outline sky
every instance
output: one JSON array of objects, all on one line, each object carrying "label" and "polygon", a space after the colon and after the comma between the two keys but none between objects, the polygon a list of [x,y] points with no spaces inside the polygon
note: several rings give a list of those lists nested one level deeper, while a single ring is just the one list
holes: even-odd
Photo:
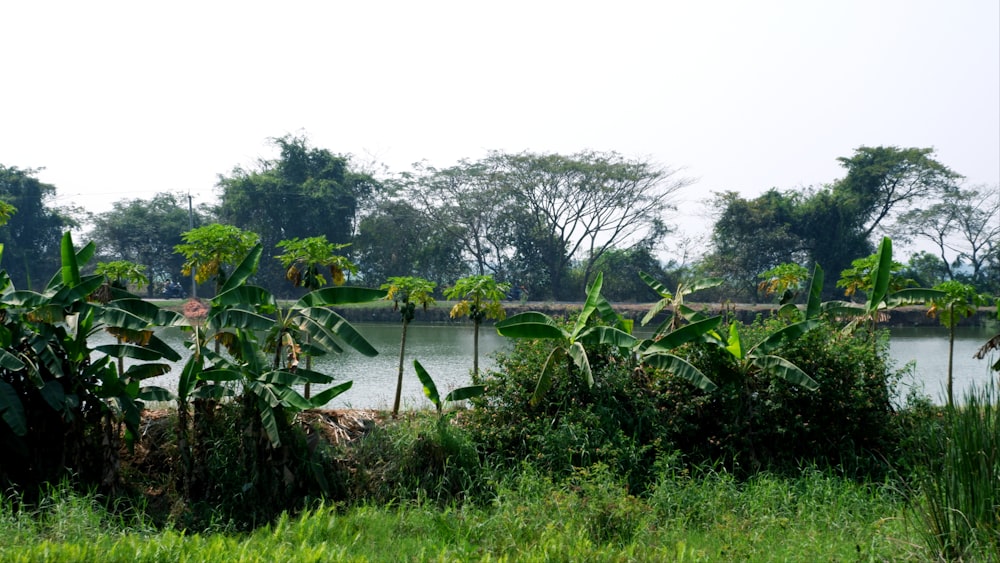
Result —
[{"label": "sky", "polygon": [[196,204],[215,201],[217,176],[277,155],[268,138],[305,134],[312,145],[351,156],[356,164],[400,174],[420,160],[438,168],[481,157],[489,150],[570,154],[585,150],[611,151],[676,169],[676,174],[697,181],[677,195],[678,213],[666,219],[688,236],[704,236],[711,224],[708,202],[716,192],[737,191],[750,198],[770,188],[792,189],[831,183],[845,174],[837,160],[861,146],[933,147],[938,160],[966,177],[966,185],[1000,185],[1000,3],[995,0],[681,1],[319,1],[40,1],[0,3],[0,165],[42,169],[37,177],[57,187],[57,203],[106,212],[115,201],[169,192],[191,193]]}]

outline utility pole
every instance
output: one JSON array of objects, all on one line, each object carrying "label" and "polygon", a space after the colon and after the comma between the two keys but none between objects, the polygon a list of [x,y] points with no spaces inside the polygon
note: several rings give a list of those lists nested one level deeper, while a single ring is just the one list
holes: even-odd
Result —
[{"label": "utility pole", "polygon": [[[192,264],[191,273],[191,298],[196,299],[197,295],[196,270],[196,266]],[[189,230],[193,230],[193,212],[192,197],[189,191],[188,195],[189,211]]]}]

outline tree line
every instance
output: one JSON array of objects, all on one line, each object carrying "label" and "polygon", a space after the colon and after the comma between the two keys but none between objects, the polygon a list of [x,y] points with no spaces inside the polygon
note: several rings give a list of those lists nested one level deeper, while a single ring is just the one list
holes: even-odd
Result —
[{"label": "tree line", "polygon": [[[0,166],[0,200],[13,210],[0,233],[6,252],[4,263],[17,287],[39,287],[59,264],[59,243],[64,230],[75,229],[98,246],[98,261],[128,261],[143,266],[150,282],[144,292],[155,297],[168,281],[182,282],[187,290],[211,296],[212,286],[193,288],[182,273],[186,257],[174,251],[192,228],[218,223],[255,233],[267,253],[279,254],[279,242],[323,236],[358,267],[347,274],[352,283],[374,287],[394,276],[419,276],[443,289],[466,275],[489,275],[511,286],[509,297],[536,300],[573,300],[602,272],[613,301],[651,301],[654,297],[637,274],[644,271],[673,287],[688,279],[719,276],[725,283],[706,293],[705,298],[746,302],[768,299],[769,271],[788,263],[807,269],[820,262],[832,273],[851,269],[853,259],[873,253],[881,234],[903,241],[921,241],[926,250],[911,256],[901,275],[926,288],[949,279],[971,284],[980,292],[1000,293],[1000,186],[964,186],[962,176],[938,161],[931,148],[859,147],[851,156],[838,158],[846,174],[826,185],[794,189],[772,188],[753,198],[734,192],[715,193],[709,200],[715,219],[703,253],[693,258],[678,253],[663,255],[667,243],[677,240],[674,197],[693,182],[671,167],[610,152],[583,151],[572,155],[492,152],[478,160],[462,160],[445,169],[418,164],[404,173],[376,175],[341,155],[311,145],[306,137],[292,135],[271,139],[279,155],[219,175],[216,203],[194,205],[183,193],[159,193],[149,199],[122,199],[109,211],[96,214],[55,205],[56,187],[37,180],[37,170]],[[285,280],[289,269],[277,259],[261,259],[255,282],[280,296],[293,297],[302,291]],[[827,298],[844,294],[832,281],[823,288]]]}]

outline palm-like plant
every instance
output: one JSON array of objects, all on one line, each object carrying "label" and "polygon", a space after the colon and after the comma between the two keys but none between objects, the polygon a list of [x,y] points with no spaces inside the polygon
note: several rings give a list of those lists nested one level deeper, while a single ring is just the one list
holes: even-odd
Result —
[{"label": "palm-like plant", "polygon": [[[321,236],[281,241],[276,245],[286,251],[276,257],[286,269],[286,278],[296,286],[314,291],[328,284],[325,273],[329,274],[331,283],[336,286],[342,286],[346,280],[345,272],[356,273],[357,267],[346,258],[335,253],[350,245],[327,242],[325,235]],[[279,331],[274,340],[269,340],[268,345],[272,347],[276,345],[280,348],[282,338],[286,339],[294,354],[298,347],[291,330]],[[310,341],[308,331],[305,335],[306,357],[306,368],[311,370],[313,354],[308,353]],[[309,399],[311,392],[310,384],[306,383],[304,390],[305,397]]]},{"label": "palm-like plant", "polygon": [[[537,405],[552,383],[552,379],[559,367],[565,365],[569,372],[574,365],[589,387],[593,386],[594,380],[587,347],[607,345],[630,351],[638,341],[630,333],[600,294],[603,281],[603,273],[599,273],[587,291],[587,299],[572,328],[568,330],[558,321],[540,312],[527,312],[518,314],[496,324],[498,334],[512,338],[547,339],[556,343],[546,360],[531,399],[532,405]],[[590,321],[600,319],[613,319],[619,326],[610,326]],[[572,362],[567,364],[567,357]]]},{"label": "palm-like plant", "polygon": [[867,300],[862,306],[849,302],[833,301],[822,304],[824,311],[836,317],[850,317],[854,319],[846,326],[847,330],[853,330],[860,324],[866,325],[873,340],[875,336],[878,322],[890,310],[899,306],[923,303],[938,298],[944,297],[944,292],[934,289],[906,287],[910,280],[902,280],[893,276],[894,268],[902,266],[892,260],[892,241],[887,237],[883,237],[878,253],[860,261],[855,261],[853,268],[844,271],[838,283],[838,287],[845,287],[845,292],[849,296],[860,290],[867,292]]},{"label": "palm-like plant", "polygon": [[690,321],[699,320],[705,318],[696,311],[685,304],[685,297],[699,291],[719,286],[725,281],[721,278],[701,278],[679,283],[676,289],[672,292],[663,284],[645,272],[640,271],[639,276],[660,298],[650,309],[640,322],[643,327],[664,310],[668,312],[668,318],[656,328],[655,334],[662,334],[680,328],[683,319]]},{"label": "palm-like plant", "polygon": [[955,328],[961,319],[975,314],[978,306],[990,304],[988,296],[978,294],[973,286],[954,280],[949,280],[936,285],[934,289],[943,292],[942,296],[932,299],[927,315],[939,317],[942,324],[949,328],[949,351],[947,381],[947,389],[948,407],[953,406],[953,356],[954,350]]},{"label": "palm-like plant", "polygon": [[445,298],[458,300],[449,313],[452,318],[468,316],[474,323],[473,373],[478,376],[479,338],[479,331],[482,321],[486,319],[502,320],[506,318],[506,313],[503,307],[502,302],[510,288],[510,283],[499,283],[490,275],[476,275],[459,279],[453,286],[445,291]]},{"label": "palm-like plant", "polygon": [[425,310],[436,302],[432,294],[436,286],[434,282],[418,277],[391,277],[380,288],[387,291],[385,299],[393,301],[395,307],[400,313],[402,328],[397,385],[392,412],[392,416],[396,417],[399,411],[403,381],[405,350],[408,325],[415,317],[415,311],[418,305]]},{"label": "palm-like plant", "polygon": [[[165,373],[171,368],[158,360],[178,361],[180,356],[153,333],[154,326],[183,323],[181,316],[162,310],[118,288],[109,287],[105,275],[82,276],[79,269],[94,256],[95,246],[91,243],[76,251],[69,233],[64,234],[61,245],[62,268],[41,293],[13,289],[5,271],[0,272],[2,330],[0,334],[0,413],[9,430],[20,439],[46,444],[45,448],[24,448],[38,475],[60,468],[70,460],[44,458],[48,454],[80,448],[82,444],[72,443],[89,424],[100,424],[105,446],[101,484],[111,487],[117,482],[117,452],[122,424],[129,444],[139,437],[139,416],[145,400],[169,400],[169,393],[162,388],[142,386],[142,380]],[[91,346],[90,340],[101,330],[116,336],[116,344]],[[125,368],[124,357],[145,362]]]}]

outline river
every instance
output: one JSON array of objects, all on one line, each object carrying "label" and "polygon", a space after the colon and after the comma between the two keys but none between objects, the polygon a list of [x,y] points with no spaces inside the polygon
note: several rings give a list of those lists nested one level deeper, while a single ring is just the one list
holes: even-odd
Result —
[{"label": "river", "polygon": [[[353,351],[315,360],[314,369],[333,376],[336,383],[353,380],[353,387],[329,403],[326,408],[391,408],[398,370],[401,325],[393,323],[355,325],[380,353],[371,359]],[[413,360],[418,359],[434,379],[442,396],[452,389],[469,384],[472,365],[473,333],[471,325],[432,325],[412,324],[408,330],[402,401],[403,408],[422,408],[432,405],[424,396],[413,367]],[[944,403],[948,356],[948,331],[942,327],[892,328],[890,340],[890,353],[897,367],[907,370],[900,383],[900,395],[904,397],[909,389],[917,388],[938,403]],[[955,336],[954,373],[956,399],[972,384],[989,381],[992,376],[988,367],[998,360],[996,351],[985,360],[975,360],[972,355],[995,333],[995,329],[959,327]],[[487,325],[480,331],[480,370],[494,368],[493,353],[509,346],[508,342]],[[149,380],[145,383],[175,390],[179,365],[171,373]],[[168,329],[160,333],[167,342],[186,355],[182,342],[183,334],[175,329]]]}]

